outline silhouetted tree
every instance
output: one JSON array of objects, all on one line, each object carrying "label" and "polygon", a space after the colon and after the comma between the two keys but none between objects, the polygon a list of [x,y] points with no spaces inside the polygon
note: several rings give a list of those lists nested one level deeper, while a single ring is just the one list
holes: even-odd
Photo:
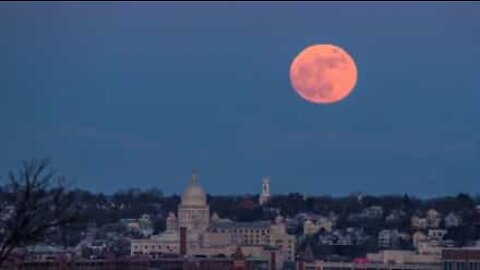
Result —
[{"label": "silhouetted tree", "polygon": [[0,228],[0,266],[10,260],[10,255],[15,248],[24,246],[38,242],[43,240],[46,234],[54,228],[58,228],[79,221],[79,209],[75,204],[74,196],[66,189],[63,179],[59,176],[51,169],[47,160],[32,160],[30,161],[25,161],[18,171],[9,173],[9,179],[10,183],[5,187],[5,197],[1,209]]}]

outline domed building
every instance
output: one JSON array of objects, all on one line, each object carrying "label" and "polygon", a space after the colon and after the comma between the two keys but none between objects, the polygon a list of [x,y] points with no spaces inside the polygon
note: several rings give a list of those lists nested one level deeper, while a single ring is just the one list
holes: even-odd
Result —
[{"label": "domed building", "polygon": [[206,193],[199,183],[197,174],[194,170],[191,181],[184,191],[181,197],[181,202],[178,208],[178,218],[171,212],[166,220],[166,230],[158,235],[154,235],[149,238],[131,240],[131,255],[146,254],[156,257],[166,254],[180,254],[180,228],[186,228],[185,242],[186,246],[186,254],[193,255],[215,256],[220,254],[232,256],[240,245],[247,256],[254,257],[270,258],[271,251],[275,251],[278,267],[285,261],[293,261],[295,250],[295,236],[287,234],[284,220],[280,215],[274,221],[234,222],[228,219],[222,219],[215,212],[210,218],[210,210],[207,200]]},{"label": "domed building", "polygon": [[193,172],[192,177],[192,181],[187,187],[182,195],[181,203],[178,208],[179,227],[186,227],[187,231],[194,232],[200,232],[205,231],[209,224],[209,219],[210,215],[209,207],[207,203],[206,194],[203,189],[200,185],[197,180],[197,176],[196,172]]}]

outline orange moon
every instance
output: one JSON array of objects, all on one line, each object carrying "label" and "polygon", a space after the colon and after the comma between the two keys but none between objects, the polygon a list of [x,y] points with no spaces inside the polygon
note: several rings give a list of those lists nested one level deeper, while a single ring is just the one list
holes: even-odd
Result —
[{"label": "orange moon", "polygon": [[337,46],[329,44],[320,44],[307,47],[295,57],[290,68],[290,79],[293,87],[298,94],[304,99],[310,102],[321,104],[338,102],[347,97],[353,90],[357,81],[357,67],[352,57],[343,49]]}]

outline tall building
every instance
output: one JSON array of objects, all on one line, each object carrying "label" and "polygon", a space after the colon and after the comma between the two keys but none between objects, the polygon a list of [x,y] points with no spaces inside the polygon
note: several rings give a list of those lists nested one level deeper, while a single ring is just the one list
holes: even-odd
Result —
[{"label": "tall building", "polygon": [[205,230],[208,227],[210,214],[209,213],[209,207],[207,204],[206,195],[203,189],[199,184],[197,180],[197,172],[193,170],[191,183],[188,186],[182,196],[181,204],[178,208],[178,218],[180,227],[186,227],[188,231],[198,233]]},{"label": "tall building", "polygon": [[260,205],[262,205],[266,203],[269,199],[271,195],[270,192],[270,178],[268,177],[266,177],[263,179],[262,190],[259,200]]}]

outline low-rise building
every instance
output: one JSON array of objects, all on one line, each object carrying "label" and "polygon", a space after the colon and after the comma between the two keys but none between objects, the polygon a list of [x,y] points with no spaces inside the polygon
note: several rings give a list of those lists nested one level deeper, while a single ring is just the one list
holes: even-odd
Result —
[{"label": "low-rise building", "polygon": [[372,206],[365,208],[362,212],[362,214],[363,218],[372,219],[379,219],[383,217],[383,208],[380,206],[374,205],[376,206]]},{"label": "low-rise building", "polygon": [[436,210],[435,209],[432,209],[428,210],[426,216],[428,228],[437,228],[439,227],[442,220],[441,214]]},{"label": "low-rise building", "polygon": [[395,209],[396,210],[392,210],[387,216],[385,220],[388,224],[389,223],[397,222],[405,216],[405,212],[401,210]]},{"label": "low-rise building", "polygon": [[422,242],[426,241],[428,239],[426,235],[422,232],[420,231],[416,231],[413,235],[412,237],[413,243],[414,248],[418,248],[419,244]]},{"label": "low-rise building", "polygon": [[138,234],[143,237],[148,237],[152,235],[154,231],[153,225],[153,221],[149,215],[144,214],[138,219],[122,219],[120,222],[125,225],[128,231],[132,233]]},{"label": "low-rise building", "polygon": [[411,227],[417,230],[422,230],[427,228],[428,227],[428,223],[427,218],[420,217],[416,215],[412,215],[410,220],[411,222]]},{"label": "low-rise building", "polygon": [[446,235],[447,235],[448,231],[443,229],[429,229],[428,232],[428,239],[433,240],[435,240],[442,241]]},{"label": "low-rise building", "polygon": [[463,248],[447,248],[442,250],[441,260],[442,264],[442,270],[473,270],[480,269],[480,247],[465,247]]},{"label": "low-rise building", "polygon": [[461,217],[456,214],[452,212],[451,212],[444,218],[445,227],[449,228],[456,227],[460,226],[462,224],[462,220]]},{"label": "low-rise building", "polygon": [[308,236],[309,235],[313,235],[317,233],[320,230],[320,226],[315,223],[312,219],[307,219],[303,224],[303,234]]},{"label": "low-rise building", "polygon": [[381,230],[378,235],[378,247],[381,248],[390,248],[394,247],[397,243],[398,233],[399,235],[398,230],[391,230],[383,229],[385,230]]}]

